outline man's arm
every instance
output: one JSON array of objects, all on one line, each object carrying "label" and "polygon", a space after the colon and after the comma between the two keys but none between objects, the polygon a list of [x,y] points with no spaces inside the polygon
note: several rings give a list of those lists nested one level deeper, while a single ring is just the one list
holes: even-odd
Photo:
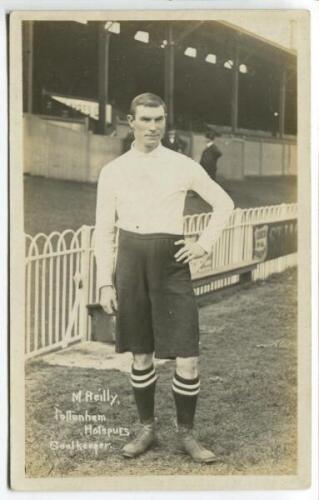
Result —
[{"label": "man's arm", "polygon": [[191,167],[190,184],[189,190],[190,189],[198,193],[206,202],[212,206],[213,212],[209,223],[200,236],[197,242],[208,254],[211,250],[212,246],[219,237],[221,233],[226,226],[230,216],[234,208],[234,203],[227,193],[221,188],[219,184],[212,180],[202,167],[197,163],[192,161]]},{"label": "man's arm", "polygon": [[207,149],[205,149],[202,153],[200,161],[200,165],[207,171],[210,165],[211,161],[211,159],[209,153]]},{"label": "man's arm", "polygon": [[186,263],[210,253],[213,244],[217,240],[228,221],[234,207],[234,203],[225,191],[214,181],[210,177],[200,165],[192,160],[188,163],[189,173],[189,184],[188,189],[195,191],[208,203],[213,207],[213,213],[209,223],[196,242],[187,242],[181,239],[174,244],[182,247],[175,253],[175,260]]},{"label": "man's arm", "polygon": [[218,147],[214,144],[214,152],[215,158],[216,160],[222,156],[222,153]]},{"label": "man's arm", "polygon": [[115,217],[116,211],[116,199],[115,195],[116,189],[116,180],[111,166],[105,166],[102,170],[98,182],[97,194],[96,215],[95,238],[94,252],[96,257],[97,271],[97,281],[99,293],[99,300],[103,308],[109,313],[113,312],[116,308],[116,296],[113,284],[114,258]]}]

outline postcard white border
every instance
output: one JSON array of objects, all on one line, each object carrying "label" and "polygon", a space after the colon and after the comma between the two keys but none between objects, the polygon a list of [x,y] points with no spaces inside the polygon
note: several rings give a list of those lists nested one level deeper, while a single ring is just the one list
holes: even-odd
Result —
[{"label": "postcard white border", "polygon": [[[310,108],[309,91],[309,82],[302,81],[305,80],[300,73],[300,69],[302,69],[304,75],[309,75],[309,60],[307,60],[307,49],[309,52],[309,47],[307,47],[303,54],[302,58],[299,56],[301,67],[299,69],[298,75],[300,75],[301,81],[300,78],[298,82],[299,92],[299,99],[302,99],[303,103],[307,102],[307,107]],[[298,141],[301,147],[298,149],[302,151],[299,157],[299,164],[309,164],[310,159],[310,155],[309,142],[307,137],[303,137],[304,134],[298,136]],[[11,254],[14,258],[14,262],[18,262],[16,258],[22,258],[21,262],[23,262],[24,257],[23,246],[23,241],[21,240],[21,236],[14,231],[13,234],[13,238],[14,244],[11,250]],[[307,218],[309,223],[302,224],[302,230],[300,233],[300,238],[302,238],[303,245],[306,240],[310,247],[310,239],[309,241],[310,233],[310,208],[308,205],[307,210]],[[309,199],[310,189],[309,177],[304,181],[308,182],[308,186],[306,192],[304,189],[303,183],[300,183],[299,192],[299,205],[306,206]],[[19,210],[14,205],[11,208],[11,217],[15,222],[15,227],[19,226],[23,228],[22,215],[23,214],[19,214]],[[18,175],[10,171],[11,182],[13,182],[17,189],[22,189],[22,176],[20,171]],[[310,138],[310,128],[309,115],[307,111],[300,117],[301,121],[298,128],[300,129],[300,125],[306,126],[304,130],[308,130],[307,134]],[[307,316],[306,314],[299,317],[299,326],[304,324],[309,321],[310,315],[310,308],[309,297],[307,297],[307,302],[309,302],[305,304],[305,311],[307,311]],[[21,380],[19,383],[19,377],[14,376],[19,374],[15,372],[15,367],[12,367],[12,382],[14,385],[14,391],[18,391],[20,395],[20,391],[22,388]],[[303,389],[301,386],[301,393],[299,393],[299,398],[300,403],[299,407],[304,407],[304,403],[309,404],[309,398],[307,398],[308,394]],[[264,486],[258,483],[258,488],[266,489],[271,481],[273,487],[277,487],[276,479],[279,477],[273,477],[267,476],[266,481],[269,484]],[[61,478],[56,481],[64,481],[63,490],[75,487],[74,486],[73,483],[74,480],[69,481],[68,478]],[[309,267],[307,264],[307,259],[303,259],[303,262],[300,262],[299,267],[299,275],[300,275],[308,270],[309,272]],[[24,297],[21,302],[21,298],[15,297],[11,305],[20,309],[23,305]],[[19,327],[23,326],[19,320],[21,320],[22,314],[21,313],[16,317],[12,316],[13,320],[13,327]],[[244,485],[248,477],[246,475],[243,479],[243,481],[239,478],[238,484],[235,485],[236,488],[246,488],[249,486],[246,484]],[[303,357],[306,353],[309,346],[303,343],[299,347],[299,355]],[[13,351],[14,358],[19,357],[20,353],[19,348],[20,346],[13,342]],[[11,286],[14,287],[18,286],[19,281],[18,281],[14,272],[12,278],[13,280]],[[16,116],[11,123],[11,124],[17,132],[18,120],[18,116]],[[19,456],[21,459],[21,450],[19,451],[17,446],[14,450],[15,457],[19,460]],[[15,151],[13,160],[14,162],[19,161],[21,162],[21,156],[18,158],[19,152]],[[309,443],[302,439],[301,446],[301,450],[307,447]],[[220,487],[217,480],[215,476],[209,477],[214,479],[215,485],[214,489],[215,489]],[[19,105],[21,111],[21,101],[19,104],[15,99],[14,107],[16,112]],[[95,481],[95,488],[97,483],[95,478],[87,478],[86,476],[85,481],[86,485],[88,484],[88,480],[91,479]],[[300,9],[300,2],[289,2],[290,8],[297,3]],[[80,0],[77,3],[77,7],[80,8],[84,4]],[[16,140],[21,141],[20,144],[22,144],[22,138],[19,133],[19,138],[13,138]],[[196,477],[192,476],[191,480],[194,486]],[[202,484],[203,478],[202,476],[197,478]],[[268,2],[266,6],[271,7],[273,2]],[[133,17],[137,14],[138,19],[138,14],[136,11],[132,11]],[[303,283],[301,288],[304,293],[304,289],[303,287],[307,285]],[[221,3],[219,2],[214,2],[214,7]],[[35,480],[39,485],[41,482],[41,480],[37,479]],[[45,484],[41,484],[40,488],[46,488]],[[299,376],[303,377],[305,373],[299,373]],[[203,3],[207,4],[207,2],[198,2],[201,6]],[[257,484],[254,477],[254,488]],[[167,481],[167,476],[164,476],[163,480]],[[117,15],[117,18],[120,18],[120,11]],[[309,421],[304,423],[306,424],[308,423],[307,427],[309,428]],[[79,477],[75,481],[77,484],[79,481]],[[52,486],[56,479],[52,479]],[[36,2],[30,2],[30,6],[35,3]],[[231,476],[231,480],[233,481],[235,477]],[[246,2],[247,3],[244,5],[251,4],[251,2]],[[14,426],[14,416],[12,423]],[[143,478],[143,483],[146,479],[148,478]],[[117,2],[117,6],[118,5],[122,2]],[[292,483],[291,488],[295,487]],[[64,5],[67,5],[67,2],[64,2]],[[307,36],[307,33],[304,33],[305,37]],[[176,479],[176,475],[173,479],[175,481]],[[276,2],[277,7],[278,9],[278,2]],[[17,45],[17,38],[15,38],[16,43]],[[184,2],[189,4],[192,2]],[[19,91],[17,87],[15,91]],[[18,436],[18,440],[19,440],[21,436]],[[30,483],[29,481],[34,481],[32,480],[26,480]],[[185,481],[183,481],[184,487],[185,485]],[[56,7],[58,2],[55,2]],[[257,2],[254,2],[255,7]],[[309,93],[307,98],[306,93]],[[139,478],[136,478],[138,483]],[[45,4],[42,2],[41,6]],[[153,11],[151,14],[153,18]],[[33,17],[34,13],[32,13],[32,19]],[[307,478],[305,483],[307,485]],[[172,490],[176,488],[171,487]],[[261,1],[258,5],[261,5]],[[18,68],[14,68],[15,71]],[[20,181],[18,178],[20,175]],[[302,478],[305,478],[304,474]],[[48,481],[46,478],[44,481]],[[168,5],[165,3],[166,7]],[[307,87],[304,89],[305,85]],[[308,276],[310,277],[310,272]],[[133,486],[138,488],[138,486]],[[197,487],[195,485],[195,490]],[[111,14],[114,15],[114,12]],[[303,149],[306,148],[306,151]],[[299,298],[302,300],[302,297]],[[158,479],[159,477],[154,478]],[[17,118],[17,122],[15,121]],[[102,478],[98,478],[99,480]],[[34,489],[38,489],[37,487]],[[206,12],[205,17],[206,19]],[[21,147],[20,152],[21,154]],[[228,14],[229,17],[229,11]],[[312,189],[313,192],[313,186]]]}]

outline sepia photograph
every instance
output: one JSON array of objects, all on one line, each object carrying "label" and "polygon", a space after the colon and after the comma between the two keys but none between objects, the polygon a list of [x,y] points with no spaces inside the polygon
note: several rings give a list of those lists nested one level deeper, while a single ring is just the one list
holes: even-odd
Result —
[{"label": "sepia photograph", "polygon": [[12,12],[10,16],[10,102],[11,292],[11,481],[13,489],[202,489],[307,488],[310,480],[310,239],[309,12],[299,10],[209,11]]}]

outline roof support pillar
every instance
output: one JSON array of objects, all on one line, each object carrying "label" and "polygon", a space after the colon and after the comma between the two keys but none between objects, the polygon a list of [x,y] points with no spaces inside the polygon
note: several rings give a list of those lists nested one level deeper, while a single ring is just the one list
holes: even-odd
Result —
[{"label": "roof support pillar", "polygon": [[167,45],[165,48],[165,58],[164,93],[164,98],[167,108],[168,117],[167,118],[167,122],[168,128],[174,128],[174,76],[175,54],[175,46],[173,30],[173,25],[170,21],[167,26]]},{"label": "roof support pillar", "polygon": [[33,34],[34,32],[33,21],[25,21],[22,23],[23,35],[23,45],[24,49],[23,60],[23,68],[24,76],[23,76],[25,84],[24,91],[24,110],[28,113],[32,113],[33,109]]},{"label": "roof support pillar", "polygon": [[98,69],[99,73],[98,78],[98,130],[99,134],[105,135],[107,127],[106,126],[106,106],[108,102],[109,73],[109,55],[110,37],[110,33],[104,29],[105,22],[99,22],[98,27],[98,65],[99,63]]},{"label": "roof support pillar", "polygon": [[232,77],[232,86],[231,109],[231,124],[232,132],[234,135],[237,131],[238,125],[238,111],[239,89],[239,49],[237,40],[235,40],[234,58],[232,72],[233,70]]},{"label": "roof support pillar", "polygon": [[280,86],[279,107],[279,134],[280,138],[283,138],[285,131],[285,121],[286,99],[287,77],[287,70],[285,66],[283,66],[283,68],[281,72],[280,81]]}]

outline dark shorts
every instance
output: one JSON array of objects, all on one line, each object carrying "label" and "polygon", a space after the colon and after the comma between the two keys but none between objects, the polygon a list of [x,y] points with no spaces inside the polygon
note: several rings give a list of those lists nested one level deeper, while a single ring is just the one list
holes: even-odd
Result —
[{"label": "dark shorts", "polygon": [[118,300],[118,309],[116,327],[116,352],[130,351],[135,354],[150,353],[155,352],[156,358],[169,358],[199,356],[199,337],[198,312],[191,280],[189,265],[175,261],[174,254],[182,247],[173,244],[184,237],[180,235],[165,234],[159,233],[143,235],[119,229],[118,250],[115,275],[115,284]]}]

